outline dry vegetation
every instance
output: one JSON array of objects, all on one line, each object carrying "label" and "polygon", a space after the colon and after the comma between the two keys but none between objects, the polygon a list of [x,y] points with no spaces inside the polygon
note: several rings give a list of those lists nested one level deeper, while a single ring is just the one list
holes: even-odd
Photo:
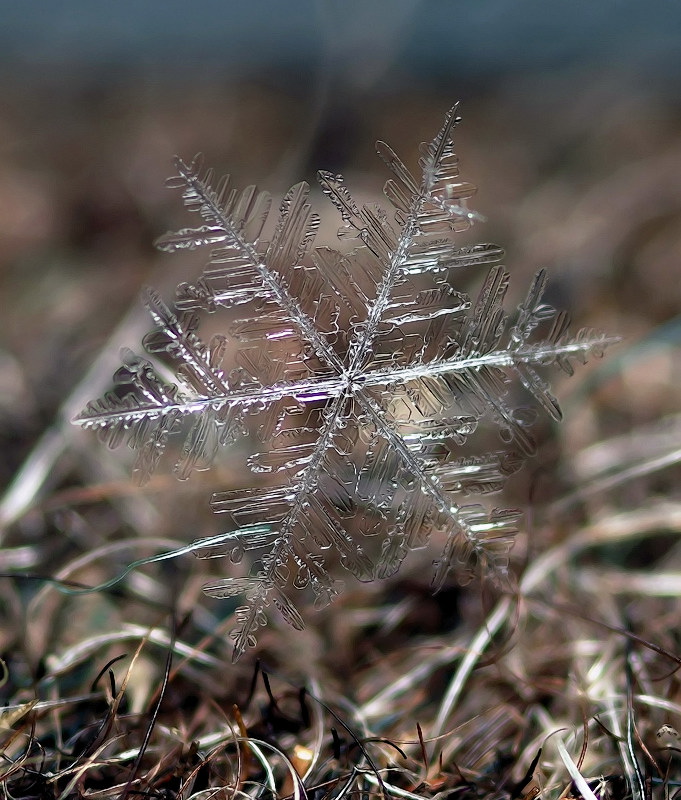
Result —
[{"label": "dry vegetation", "polygon": [[519,592],[499,597],[490,585],[454,586],[432,597],[428,553],[414,554],[397,580],[353,587],[299,635],[277,620],[261,636],[257,655],[231,665],[232,604],[204,599],[200,586],[220,568],[188,557],[148,564],[105,591],[80,593],[119,575],[128,564],[221,530],[205,501],[212,490],[242,483],[227,453],[213,472],[181,485],[161,475],[140,491],[130,483],[125,453],[111,454],[68,422],[87,400],[105,389],[122,345],[136,347],[148,323],[137,299],[142,284],[154,284],[168,297],[188,262],[160,256],[149,243],[178,220],[174,197],[162,187],[172,154],[202,150],[241,184],[255,180],[275,190],[316,167],[343,168],[349,183],[377,192],[383,183],[369,143],[381,135],[405,155],[435,129],[452,97],[374,104],[370,117],[346,110],[317,133],[298,102],[253,86],[229,90],[205,89],[181,105],[169,95],[165,103],[122,88],[74,96],[7,97],[0,120],[1,339],[0,344],[1,529],[0,598],[2,797],[189,798],[390,796],[486,798],[583,797],[590,800],[676,796],[681,786],[681,643],[679,633],[681,583],[680,408],[681,121],[678,110],[646,97],[616,99],[596,87],[578,103],[513,102],[502,93],[464,106],[459,148],[466,175],[480,186],[479,208],[491,221],[477,236],[504,244],[517,287],[540,267],[549,267],[556,305],[571,308],[577,323],[620,333],[624,343],[557,390],[567,418],[560,430],[545,431],[539,457],[512,483],[510,502],[528,509],[525,534],[513,554]]}]

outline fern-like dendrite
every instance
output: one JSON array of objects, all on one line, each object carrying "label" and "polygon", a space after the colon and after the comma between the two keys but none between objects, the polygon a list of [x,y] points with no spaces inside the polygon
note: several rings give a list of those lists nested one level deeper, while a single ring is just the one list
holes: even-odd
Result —
[{"label": "fern-like dendrite", "polygon": [[[236,658],[252,645],[272,603],[295,629],[304,626],[294,598],[299,589],[313,593],[317,607],[330,602],[343,586],[333,575],[343,567],[364,582],[394,574],[410,551],[436,540],[442,548],[434,569],[434,588],[442,587],[450,570],[463,580],[479,569],[505,584],[519,513],[468,503],[470,494],[496,492],[534,449],[528,429],[538,410],[557,420],[562,415],[544,374],[554,364],[571,374],[573,362],[600,354],[611,339],[586,329],[570,335],[566,316],[543,302],[546,274],[539,272],[516,313],[509,318],[503,308],[510,276],[499,263],[503,251],[491,244],[462,247],[453,238],[478,218],[466,205],[476,188],[460,179],[451,133],[459,120],[455,107],[432,142],[421,147],[420,176],[414,177],[388,145],[379,141],[376,150],[393,174],[383,189],[392,209],[356,203],[339,175],[319,172],[319,183],[344,220],[339,235],[357,240],[349,251],[312,246],[320,219],[311,209],[305,182],[292,187],[274,213],[269,196],[252,186],[238,192],[225,178],[214,185],[212,173],[178,159],[169,186],[182,189],[185,206],[200,217],[200,225],[166,235],[157,244],[167,252],[209,246],[211,259],[197,283],[179,285],[173,310],[152,290],[144,300],[157,328],[143,340],[152,361],[128,354],[115,376],[115,388],[83,411],[76,422],[99,431],[112,448],[125,440],[138,453],[133,472],[140,484],[149,479],[173,437],[183,444],[174,470],[180,480],[211,465],[218,449],[249,433],[255,443],[249,462],[256,488],[219,492],[212,497],[212,509],[227,516],[230,531],[197,547],[199,557],[227,557],[238,563],[248,550],[254,565],[249,576],[225,578],[204,588],[211,597],[243,597],[233,634]],[[482,423],[497,427],[503,445],[486,453],[469,445]],[[197,330],[203,315],[222,312],[226,331],[204,343]],[[461,289],[482,272],[476,300]],[[173,384],[161,377],[169,361],[175,366]]]}]

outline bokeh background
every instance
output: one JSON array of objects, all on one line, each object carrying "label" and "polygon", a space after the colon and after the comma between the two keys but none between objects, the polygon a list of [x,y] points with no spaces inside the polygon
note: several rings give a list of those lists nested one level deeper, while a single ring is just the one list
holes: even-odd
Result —
[{"label": "bokeh background", "polygon": [[[418,159],[418,143],[433,136],[449,106],[460,99],[463,122],[456,133],[464,178],[480,186],[475,208],[488,218],[470,237],[504,245],[518,300],[531,274],[545,266],[551,274],[550,298],[584,324],[623,336],[606,358],[556,387],[567,417],[564,426],[542,432],[538,461],[510,486],[511,501],[529,509],[527,529],[516,551],[518,569],[586,524],[624,513],[645,514],[637,546],[604,548],[581,589],[614,620],[609,598],[627,594],[626,569],[664,570],[676,578],[676,592],[661,607],[654,598],[629,610],[631,624],[675,649],[681,555],[667,534],[677,529],[681,446],[681,5],[675,0],[475,0],[290,0],[192,0],[69,0],[0,1],[0,534],[2,538],[1,581],[0,651],[11,668],[5,700],[29,698],[38,675],[65,675],[54,694],[88,682],[117,650],[111,641],[144,635],[131,624],[164,626],[170,603],[195,615],[186,641],[220,629],[223,611],[200,596],[205,567],[177,563],[136,573],[114,594],[65,599],[38,578],[56,574],[96,585],[141,555],[134,544],[76,568],[94,550],[137,536],[178,543],[221,530],[206,504],[211,490],[244,482],[226,455],[215,471],[181,486],[162,474],[142,491],[130,485],[126,453],[110,453],[69,423],[85,402],[106,390],[123,345],[137,350],[149,323],[138,299],[142,286],[152,284],[169,300],[177,283],[197,273],[202,260],[164,257],[153,248],[155,238],[186,220],[176,195],[163,188],[173,154],[205,153],[206,161],[241,185],[256,182],[276,195],[301,178],[314,183],[317,168],[342,172],[359,198],[378,199],[386,175],[372,142],[384,138],[412,166]],[[280,623],[262,637],[269,661],[298,676],[323,661],[327,681],[374,688],[403,669],[399,647],[467,625],[473,630],[485,615],[476,590],[429,596],[426,554],[399,582],[356,590],[339,610],[319,615],[294,649]],[[544,637],[561,634],[547,617],[525,647],[531,658],[547,653],[534,683],[549,695],[567,673]],[[170,634],[159,634],[136,691],[138,709],[153,697]],[[225,683],[197,668],[186,677],[215,698],[251,673],[244,664]],[[331,242],[337,222],[330,204],[318,193],[315,201],[327,220],[318,241]],[[212,642],[211,658],[229,660],[228,645]],[[112,634],[106,648],[91,643],[94,631]],[[73,734],[78,715],[63,724]]]},{"label": "bokeh background", "polygon": [[[677,2],[618,0],[562,3],[539,0],[484,0],[470,4],[439,0],[248,2],[50,2],[27,3],[0,2],[0,297],[5,310],[0,338],[0,439],[3,453],[0,480],[6,486],[65,402],[74,414],[81,397],[68,398],[123,316],[134,308],[140,287],[149,281],[168,294],[187,265],[170,263],[154,252],[151,242],[177,220],[177,200],[162,186],[174,154],[189,156],[201,150],[218,171],[229,171],[240,184],[256,182],[276,193],[302,177],[313,182],[316,168],[344,171],[351,185],[368,195],[379,193],[384,175],[371,143],[383,137],[413,165],[418,142],[432,135],[447,108],[460,99],[464,122],[457,135],[465,176],[481,186],[477,207],[490,221],[477,235],[505,245],[511,271],[525,273],[549,267],[562,304],[597,326],[620,331],[630,345],[652,335],[670,346],[678,340],[675,322],[681,301],[679,277],[681,185],[681,9]],[[651,399],[650,420],[673,407],[664,366],[647,358],[638,359],[646,379],[631,389]]]}]

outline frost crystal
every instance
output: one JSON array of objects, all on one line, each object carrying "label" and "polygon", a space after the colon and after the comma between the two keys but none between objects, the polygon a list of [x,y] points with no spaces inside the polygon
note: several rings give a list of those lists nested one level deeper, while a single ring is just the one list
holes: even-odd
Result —
[{"label": "frost crystal", "polygon": [[[490,243],[461,247],[451,239],[478,218],[466,205],[476,187],[460,180],[451,134],[459,119],[454,107],[432,142],[421,147],[421,178],[414,177],[388,145],[379,141],[376,150],[393,174],[383,190],[393,209],[356,204],[340,176],[320,171],[319,182],[344,219],[339,236],[358,240],[350,252],[312,245],[319,222],[308,201],[309,185],[298,183],[284,197],[266,242],[262,236],[271,217],[269,195],[250,187],[238,192],[225,177],[214,186],[212,173],[178,159],[169,186],[182,189],[186,207],[201,217],[201,225],[166,235],[157,244],[166,252],[210,246],[210,261],[197,283],[179,285],[174,311],[152,290],[144,300],[157,328],[143,340],[146,351],[167,366],[128,354],[115,376],[115,389],[89,405],[75,421],[98,431],[112,448],[125,440],[138,452],[133,472],[141,484],[154,472],[172,436],[184,442],[174,470],[179,480],[210,466],[219,447],[249,433],[256,444],[248,462],[257,488],[215,493],[210,504],[229,519],[229,533],[203,541],[196,551],[201,558],[229,556],[236,563],[249,551],[255,561],[250,575],[216,581],[204,589],[212,597],[243,597],[233,635],[236,658],[255,643],[255,631],[266,622],[265,610],[272,603],[295,629],[304,625],[292,597],[303,588],[314,595],[316,606],[326,605],[343,587],[332,575],[335,561],[364,582],[393,575],[409,552],[436,538],[443,548],[434,566],[434,588],[442,587],[450,570],[465,581],[478,569],[507,584],[509,557],[520,513],[463,503],[458,498],[497,491],[534,448],[528,429],[538,410],[560,420],[560,408],[541,372],[553,364],[571,374],[573,361],[600,354],[610,339],[586,329],[570,336],[567,317],[542,301],[546,277],[540,271],[511,320],[502,308],[510,276],[499,263],[503,251]],[[471,447],[468,440],[484,423],[497,428],[504,447],[487,452]],[[226,335],[214,335],[206,344],[197,333],[202,311],[224,313]],[[477,300],[461,289],[461,276],[485,272]],[[160,377],[171,361],[176,383]],[[528,396],[519,405],[515,393]]]}]

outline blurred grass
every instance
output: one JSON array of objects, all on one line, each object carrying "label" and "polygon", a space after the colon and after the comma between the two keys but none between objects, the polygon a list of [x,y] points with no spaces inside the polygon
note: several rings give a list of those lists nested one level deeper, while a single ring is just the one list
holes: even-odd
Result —
[{"label": "blurred grass", "polygon": [[[524,796],[519,782],[546,736],[561,728],[575,729],[570,751],[579,759],[582,719],[587,719],[584,774],[631,774],[620,746],[627,709],[634,701],[640,762],[667,787],[680,778],[676,750],[661,749],[655,733],[663,723],[681,724],[677,662],[658,651],[677,653],[681,573],[679,483],[680,473],[681,113],[667,98],[621,92],[616,83],[596,80],[569,101],[559,85],[497,86],[464,103],[457,141],[463,176],[480,186],[477,207],[490,221],[472,235],[504,245],[516,288],[542,266],[551,273],[550,300],[571,311],[577,326],[589,325],[622,335],[623,344],[557,389],[567,415],[560,429],[546,432],[537,460],[510,486],[510,501],[528,508],[527,529],[514,554],[526,596],[498,600],[489,587],[456,588],[432,598],[428,590],[429,554],[416,554],[397,581],[353,589],[333,608],[307,616],[309,630],[295,635],[276,619],[262,635],[258,655],[283,677],[273,695],[291,707],[282,717],[258,680],[257,701],[246,710],[253,660],[230,666],[230,606],[202,597],[207,565],[190,559],[147,567],[108,593],[71,597],[58,593],[46,578],[91,585],[106,581],[136,559],[221,530],[206,501],[212,490],[240,484],[228,453],[215,470],[178,487],[172,476],[159,476],[142,491],[131,486],[122,453],[111,454],[67,422],[80,403],[105,389],[122,344],[136,349],[147,324],[137,299],[141,285],[152,283],[167,297],[191,267],[187,260],[162,258],[150,243],[179,219],[176,198],[162,186],[173,155],[203,151],[217,172],[230,171],[238,185],[255,182],[276,192],[322,167],[342,171],[361,196],[378,196],[385,177],[371,143],[381,137],[414,165],[419,141],[431,136],[455,97],[388,95],[360,107],[340,101],[311,113],[303,99],[260,84],[210,85],[163,90],[125,83],[60,93],[7,87],[0,119],[0,308],[0,422],[3,550],[0,554],[0,651],[9,671],[0,696],[13,707],[36,700],[43,704],[8,723],[4,751],[12,796],[83,796],[121,796],[121,785],[147,775],[134,791],[198,798],[202,784],[248,788],[248,780],[265,780],[246,738],[263,737],[298,761],[305,747],[320,759],[307,784],[340,788],[354,762],[368,769],[364,788],[375,791],[367,756],[323,705],[308,719],[295,687],[305,685],[328,702],[362,741],[372,735],[387,737],[408,751],[405,763],[390,746],[367,746],[397,789],[431,797],[441,791]],[[546,752],[536,771],[543,786],[556,798],[569,781],[559,754]],[[316,202],[327,218],[317,241],[331,241],[337,222],[321,195]],[[282,762],[275,768],[280,794],[294,792]],[[97,686],[89,687],[109,660],[127,654]],[[149,753],[136,768],[134,754],[150,730]],[[449,734],[419,746],[416,722],[426,735]],[[175,648],[167,685],[162,682],[171,641]],[[213,751],[225,736],[245,741]]]}]

